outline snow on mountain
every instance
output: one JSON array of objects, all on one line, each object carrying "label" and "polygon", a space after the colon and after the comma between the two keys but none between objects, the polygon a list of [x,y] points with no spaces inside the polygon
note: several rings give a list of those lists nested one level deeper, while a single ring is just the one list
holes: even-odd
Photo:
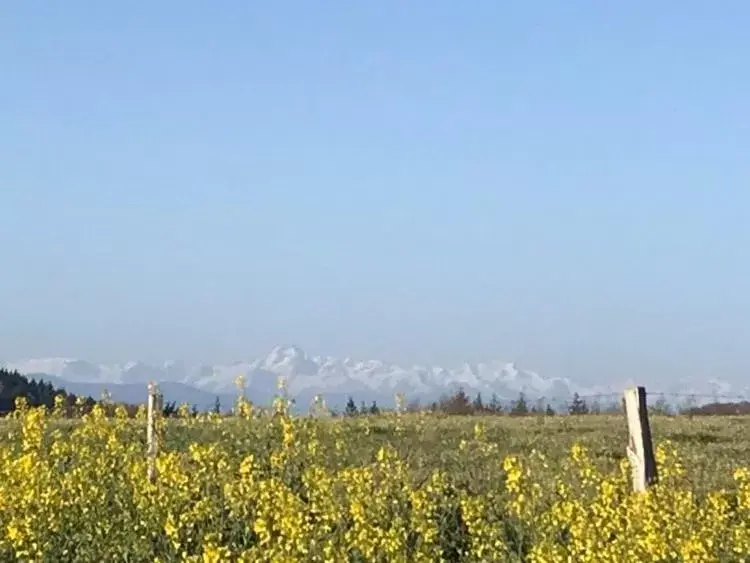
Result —
[{"label": "snow on mountain", "polygon": [[44,373],[61,375],[64,370],[69,363],[73,363],[78,360],[68,358],[44,358],[40,359],[31,359],[14,362],[8,362],[3,365],[6,369],[13,371],[17,371],[21,373]]},{"label": "snow on mountain", "polygon": [[277,382],[280,375],[286,379],[290,394],[300,403],[307,403],[317,394],[323,394],[331,405],[350,395],[359,400],[392,401],[394,394],[401,391],[410,399],[432,400],[463,387],[467,394],[481,392],[488,397],[494,393],[502,400],[511,400],[523,391],[530,398],[542,397],[565,400],[575,391],[583,391],[567,379],[542,377],[535,373],[518,368],[515,363],[494,362],[473,364],[466,363],[454,369],[437,366],[417,366],[405,367],[378,360],[337,359],[325,356],[312,357],[296,346],[276,346],[265,356],[250,362],[238,362],[221,365],[189,365],[180,361],[169,361],[157,366],[139,361],[117,364],[100,365],[69,358],[30,359],[6,364],[7,368],[28,374],[48,374],[72,383],[111,385],[114,396],[117,385],[144,385],[151,380],[184,384],[202,392],[226,395],[236,393],[235,382],[238,375],[244,376],[248,395],[256,401],[269,401],[277,391]]},{"label": "snow on mountain", "polygon": [[[247,396],[257,403],[268,403],[277,392],[278,377],[285,377],[290,394],[301,408],[305,408],[316,394],[324,395],[329,405],[342,406],[350,395],[357,401],[376,402],[392,406],[395,393],[404,393],[408,400],[432,401],[461,387],[469,394],[482,393],[487,401],[494,393],[500,401],[511,401],[523,392],[531,401],[542,397],[553,403],[565,402],[575,392],[585,395],[610,394],[614,397],[633,382],[584,388],[564,378],[546,378],[511,363],[492,361],[484,363],[466,363],[455,368],[436,366],[403,366],[378,360],[339,359],[327,356],[310,356],[297,346],[277,346],[263,357],[252,361],[213,365],[190,365],[180,361],[170,361],[157,365],[136,361],[119,364],[97,364],[73,358],[44,358],[5,363],[0,366],[35,377],[52,376],[70,391],[85,393],[108,389],[116,400],[128,400],[139,395],[149,380],[161,381],[166,400],[177,400],[202,405],[219,396],[223,405],[238,393],[234,382],[240,374],[245,378]],[[708,378],[684,378],[648,391],[657,394],[662,392],[675,397],[690,395],[706,397],[750,396],[750,387],[733,387],[723,380]]]}]

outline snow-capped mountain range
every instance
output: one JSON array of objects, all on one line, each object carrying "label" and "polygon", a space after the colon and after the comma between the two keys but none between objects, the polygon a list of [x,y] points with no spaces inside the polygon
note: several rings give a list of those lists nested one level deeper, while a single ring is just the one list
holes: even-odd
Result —
[{"label": "snow-capped mountain range", "polygon": [[310,356],[297,346],[276,346],[265,357],[249,362],[239,362],[222,365],[189,365],[180,361],[169,361],[159,365],[136,362],[120,364],[95,364],[83,360],[67,358],[30,359],[5,363],[4,367],[37,378],[46,377],[74,392],[109,391],[116,400],[125,387],[141,394],[150,380],[159,382],[165,390],[165,399],[170,400],[167,390],[176,386],[195,389],[200,402],[213,401],[215,396],[234,396],[238,392],[234,382],[240,374],[244,377],[247,395],[258,403],[270,400],[276,392],[279,376],[285,377],[289,393],[300,404],[305,404],[317,394],[324,396],[329,404],[337,404],[351,396],[358,401],[392,403],[395,393],[402,393],[410,400],[432,400],[461,388],[471,394],[482,393],[488,400],[493,393],[501,400],[512,400],[522,392],[530,398],[568,399],[574,391],[583,392],[569,380],[561,378],[544,378],[533,372],[520,369],[514,364],[497,361],[473,364],[466,363],[459,367],[450,369],[437,366],[417,366],[405,367],[377,360],[338,359],[326,356]]},{"label": "snow-capped mountain range", "polygon": [[[44,378],[70,391],[98,398],[105,389],[118,401],[144,402],[146,384],[151,380],[159,382],[166,399],[208,407],[218,396],[224,405],[230,404],[237,393],[235,382],[238,376],[244,376],[247,397],[260,404],[269,402],[277,392],[277,385],[280,375],[286,379],[288,391],[300,406],[306,405],[319,393],[331,405],[342,406],[349,396],[361,401],[392,405],[396,393],[403,393],[408,401],[419,400],[424,404],[461,388],[470,394],[482,393],[486,401],[494,394],[500,401],[509,402],[523,393],[531,400],[542,398],[551,403],[564,403],[576,392],[582,395],[613,394],[621,392],[623,385],[584,388],[564,378],[544,378],[536,373],[519,368],[516,364],[497,361],[463,365],[452,369],[436,366],[404,366],[376,360],[339,359],[326,356],[310,356],[297,346],[276,346],[265,357],[249,362],[239,362],[223,365],[189,365],[180,361],[169,361],[157,366],[138,361],[121,364],[95,364],[83,360],[66,358],[31,359],[4,363],[4,367],[38,379]],[[680,382],[674,389],[683,392],[728,394],[732,389],[725,383],[713,380],[698,384]]]}]

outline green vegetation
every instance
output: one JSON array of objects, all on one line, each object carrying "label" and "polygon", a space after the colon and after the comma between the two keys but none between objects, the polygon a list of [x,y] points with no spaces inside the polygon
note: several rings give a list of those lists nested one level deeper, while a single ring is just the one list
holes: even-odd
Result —
[{"label": "green vegetation", "polygon": [[[25,398],[28,404],[32,406],[45,406],[51,409],[55,403],[55,397],[59,396],[63,398],[64,403],[69,410],[77,403],[76,395],[68,393],[62,389],[55,389],[49,382],[32,380],[16,372],[0,368],[0,414],[6,414],[14,410],[16,398]],[[94,405],[95,401],[91,398],[84,398],[84,406],[89,409]]]}]

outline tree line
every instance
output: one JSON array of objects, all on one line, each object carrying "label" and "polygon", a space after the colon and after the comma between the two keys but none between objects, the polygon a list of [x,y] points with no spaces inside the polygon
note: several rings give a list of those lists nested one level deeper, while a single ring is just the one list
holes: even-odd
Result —
[{"label": "tree line", "polygon": [[[537,415],[554,416],[558,413],[551,404],[542,399],[531,402],[524,393],[520,393],[517,399],[505,405],[495,393],[486,403],[480,392],[472,398],[460,387],[456,392],[450,395],[444,395],[439,399],[424,406],[417,400],[410,403],[403,409],[407,412],[421,412],[425,411],[449,415],[471,415],[486,414],[518,416]],[[576,392],[566,407],[568,414],[579,415],[615,411],[620,408],[611,406],[606,409],[601,408],[598,404],[590,405]],[[343,413],[347,416],[358,416],[372,414],[378,414],[380,410],[375,401],[368,407],[363,401],[359,407],[350,395]]]},{"label": "tree line", "polygon": [[[112,415],[115,408],[119,405],[123,406],[130,417],[134,417],[139,405],[112,402],[108,399],[96,400],[89,396],[82,397],[67,391],[63,388],[56,388],[52,383],[41,378],[37,380],[4,368],[0,368],[0,417],[15,411],[17,399],[24,398],[28,406],[33,407],[43,406],[51,410],[55,407],[56,397],[62,397],[62,403],[63,411],[66,416],[76,416],[90,412],[93,407],[98,404],[102,405],[108,415]],[[163,415],[168,417],[176,414],[178,407],[175,402],[166,402],[163,408]],[[191,412],[193,416],[197,415],[197,410],[194,406]]]},{"label": "tree line", "polygon": [[[586,398],[577,393],[558,410],[542,398],[532,402],[522,393],[513,401],[503,404],[495,393],[487,403],[479,392],[472,398],[461,388],[453,394],[442,396],[439,400],[423,405],[417,400],[408,404],[404,410],[411,413],[427,411],[433,413],[449,415],[495,415],[524,416],[535,415],[554,416],[562,412],[573,415],[620,414],[625,412],[624,399],[615,400],[607,404],[602,404],[597,397]],[[750,401],[728,402],[717,401],[698,406],[691,402],[679,407],[670,404],[662,394],[647,407],[651,415],[671,416],[750,415]],[[363,402],[359,408],[350,396],[343,414],[350,416],[376,414],[381,411],[374,402],[367,408]]]},{"label": "tree line", "polygon": [[75,408],[86,413],[97,403],[90,397],[85,397],[80,401],[76,395],[54,387],[50,382],[46,382],[42,379],[38,380],[30,379],[16,371],[11,371],[0,367],[0,415],[4,415],[16,410],[16,399],[25,398],[29,407],[44,406],[52,409],[55,405],[55,398],[59,396],[63,398],[63,406],[71,414]]}]

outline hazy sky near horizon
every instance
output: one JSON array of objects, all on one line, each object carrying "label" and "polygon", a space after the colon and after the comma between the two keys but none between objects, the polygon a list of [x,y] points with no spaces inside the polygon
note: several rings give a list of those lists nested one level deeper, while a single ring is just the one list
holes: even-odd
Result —
[{"label": "hazy sky near horizon", "polygon": [[99,361],[150,360],[228,361],[259,356],[278,343],[295,344],[314,354],[445,364],[493,359],[512,360],[543,375],[607,382],[628,378],[718,377],[740,382],[750,371],[750,190],[750,72],[750,5],[744,2],[262,2],[67,2],[7,3],[0,10],[0,265],[0,359],[63,355]]}]

